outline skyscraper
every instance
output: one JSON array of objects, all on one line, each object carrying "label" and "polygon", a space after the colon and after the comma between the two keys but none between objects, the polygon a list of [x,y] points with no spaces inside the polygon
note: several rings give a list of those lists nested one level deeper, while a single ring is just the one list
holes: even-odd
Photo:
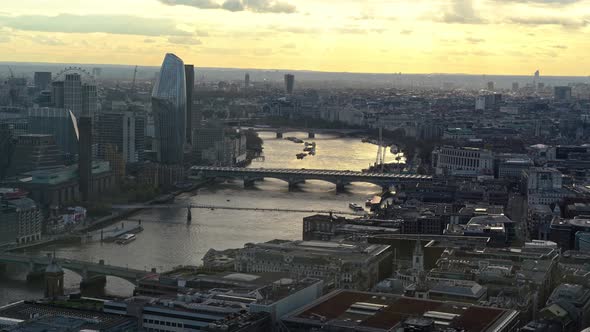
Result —
[{"label": "skyscraper", "polygon": [[245,88],[248,88],[250,84],[250,77],[249,73],[246,73],[245,76]]},{"label": "skyscraper", "polygon": [[288,94],[292,94],[294,87],[294,78],[295,78],[293,74],[285,74],[284,77],[285,87],[286,91]]},{"label": "skyscraper", "polygon": [[34,75],[34,84],[36,89],[40,91],[48,89],[51,83],[52,79],[52,73],[50,72],[35,72]]},{"label": "skyscraper", "polygon": [[79,129],[80,133],[79,152],[78,170],[79,180],[79,188],[81,195],[82,201],[88,201],[90,194],[92,191],[91,187],[92,165],[92,117],[84,116],[79,119]]},{"label": "skyscraper", "polygon": [[194,79],[194,65],[185,65],[186,92],[187,101],[186,102],[186,140],[187,144],[191,144],[192,140],[193,117],[193,101]]},{"label": "skyscraper", "polygon": [[495,90],[494,89],[494,83],[493,81],[489,81],[487,84],[487,89],[491,91]]},{"label": "skyscraper", "polygon": [[183,61],[174,54],[168,53],[165,57],[152,92],[152,108],[154,119],[156,142],[156,148],[158,157],[158,161],[164,164],[183,164],[184,146],[186,139],[186,114],[187,108],[185,67]]},{"label": "skyscraper", "polygon": [[95,117],[95,130],[98,142],[98,157],[107,159],[107,148],[111,146],[116,148],[116,152],[120,153],[125,163],[133,163],[141,161],[144,159],[145,140],[146,118],[145,112],[127,110],[122,112],[104,112],[98,113]]},{"label": "skyscraper", "polygon": [[82,112],[82,86],[81,77],[78,73],[65,74],[64,87],[64,100],[63,104],[65,109],[70,110],[75,114],[79,116]]},{"label": "skyscraper", "polygon": [[570,86],[555,86],[554,89],[554,99],[557,101],[567,101],[571,99],[572,94],[572,90]]}]

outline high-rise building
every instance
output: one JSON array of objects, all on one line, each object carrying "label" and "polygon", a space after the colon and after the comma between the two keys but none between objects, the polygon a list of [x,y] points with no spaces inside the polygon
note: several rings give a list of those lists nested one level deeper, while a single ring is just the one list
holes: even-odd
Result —
[{"label": "high-rise building", "polygon": [[36,89],[40,91],[42,90],[46,90],[50,87],[52,79],[52,73],[50,72],[35,72],[34,75],[34,84]]},{"label": "high-rise building", "polygon": [[537,87],[537,83],[539,83],[540,79],[540,74],[539,70],[536,70],[534,74],[534,78],[533,85],[536,90]]},{"label": "high-rise building", "polygon": [[51,102],[54,107],[61,108],[71,111],[77,116],[84,115],[91,115],[95,113],[98,107],[97,98],[97,88],[95,84],[90,82],[84,82],[80,73],[76,72],[65,73],[65,76],[63,80],[59,79],[53,82],[52,83],[52,91]]},{"label": "high-rise building", "polygon": [[21,198],[8,200],[0,199],[0,244],[14,243],[21,244],[27,243],[40,240],[42,223],[41,213],[36,203],[31,198]]},{"label": "high-rise building", "polygon": [[186,140],[187,144],[191,144],[192,138],[193,126],[192,128],[193,122],[193,101],[194,79],[194,65],[185,65],[186,92]]},{"label": "high-rise building", "polygon": [[494,82],[490,81],[491,82],[487,82],[487,89],[491,91],[495,90],[494,89]]},{"label": "high-rise building", "polygon": [[285,74],[284,77],[285,86],[286,92],[291,95],[294,89],[294,80],[295,78],[293,74]]},{"label": "high-rise building", "polygon": [[245,88],[248,88],[250,84],[250,77],[249,73],[246,73],[245,76]]},{"label": "high-rise building", "polygon": [[92,168],[92,118],[87,116],[82,116],[79,120],[80,139],[79,146],[78,172],[79,180],[79,188],[81,195],[82,201],[88,201],[90,193],[92,192],[91,184]]},{"label": "high-rise building", "polygon": [[121,154],[121,156],[126,163],[134,163],[144,160],[145,141],[146,117],[145,113],[140,111],[132,111],[114,112],[103,112],[95,114],[95,129],[98,146],[98,158],[106,158],[107,146],[115,146],[114,151]]},{"label": "high-rise building", "polygon": [[95,78],[99,78],[102,74],[102,68],[98,67],[94,67],[93,69],[92,67],[92,74]]},{"label": "high-rise building", "polygon": [[183,61],[174,54],[168,53],[165,57],[152,92],[152,112],[154,116],[156,147],[159,162],[165,164],[182,164],[184,155],[184,147],[186,140],[186,86],[185,69]]},{"label": "high-rise building", "polygon": [[64,82],[64,98],[63,107],[68,110],[71,110],[74,114],[79,115],[82,113],[82,85],[81,76],[75,72],[70,74],[66,74]]},{"label": "high-rise building", "polygon": [[512,91],[516,92],[517,91],[519,90],[519,83],[517,82],[513,82],[512,85]]},{"label": "high-rise building", "polygon": [[554,88],[554,97],[555,101],[567,101],[571,99],[572,95],[572,88],[568,86],[557,86],[555,87]]}]

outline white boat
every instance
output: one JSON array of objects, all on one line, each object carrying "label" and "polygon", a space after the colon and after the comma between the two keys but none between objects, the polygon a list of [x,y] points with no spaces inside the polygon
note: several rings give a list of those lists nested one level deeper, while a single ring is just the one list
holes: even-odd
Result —
[{"label": "white boat", "polygon": [[136,235],[131,233],[127,233],[122,235],[115,241],[117,244],[127,244],[135,240],[136,240]]},{"label": "white boat", "polygon": [[349,203],[349,208],[355,211],[362,211],[364,210],[363,207],[355,203]]}]

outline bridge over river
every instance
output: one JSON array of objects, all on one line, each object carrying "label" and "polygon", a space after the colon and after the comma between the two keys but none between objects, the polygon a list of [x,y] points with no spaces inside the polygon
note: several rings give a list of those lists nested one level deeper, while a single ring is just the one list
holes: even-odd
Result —
[{"label": "bridge over river", "polygon": [[190,170],[190,177],[194,179],[211,178],[230,178],[243,180],[245,187],[251,186],[257,181],[267,178],[273,178],[282,180],[288,183],[290,188],[295,187],[298,183],[303,183],[307,180],[320,180],[329,182],[335,184],[337,191],[343,191],[346,185],[356,182],[361,182],[374,184],[387,189],[393,186],[408,184],[413,184],[432,181],[432,176],[412,174],[372,173],[368,173],[356,171],[340,170],[302,169],[281,169],[259,168],[218,167],[202,166],[193,166]]},{"label": "bridge over river", "polygon": [[[147,271],[105,264],[104,259],[97,262],[98,263],[60,258],[54,260],[63,268],[74,272],[78,274],[82,277],[82,283],[89,283],[95,280],[105,280],[107,276],[117,277],[128,281],[134,284],[140,279],[152,273],[155,273],[155,270]],[[22,254],[17,254],[2,252],[0,254],[0,264],[19,264],[28,267],[29,276],[41,276],[47,266],[51,263],[52,259],[51,255],[43,256],[34,256]]]}]

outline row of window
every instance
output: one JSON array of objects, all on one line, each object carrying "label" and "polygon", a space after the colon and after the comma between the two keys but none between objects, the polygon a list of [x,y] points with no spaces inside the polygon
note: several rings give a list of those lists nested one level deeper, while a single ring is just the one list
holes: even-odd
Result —
[{"label": "row of window", "polygon": [[[175,328],[197,329],[199,329],[199,327],[194,325],[179,323],[167,321],[154,320],[150,319],[143,319],[143,323],[146,324],[158,325],[170,327]],[[150,330],[157,331],[157,329],[147,329]],[[165,329],[163,330],[160,331],[169,331]]]}]

